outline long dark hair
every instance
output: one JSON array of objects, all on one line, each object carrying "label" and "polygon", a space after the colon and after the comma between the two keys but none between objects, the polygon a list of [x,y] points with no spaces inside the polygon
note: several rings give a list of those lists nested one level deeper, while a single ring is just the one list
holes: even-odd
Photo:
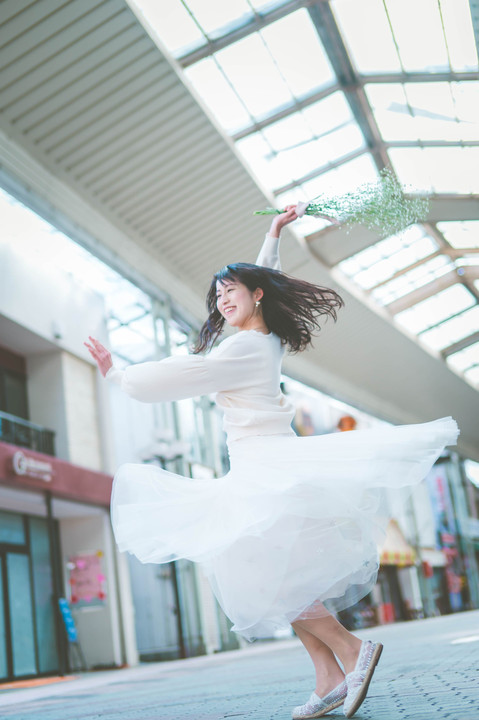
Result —
[{"label": "long dark hair", "polygon": [[264,321],[270,331],[280,337],[282,344],[287,345],[292,352],[303,351],[312,341],[312,334],[321,329],[318,320],[319,316],[329,316],[336,320],[336,311],[344,304],[342,298],[332,289],[324,288],[290,276],[280,271],[247,263],[235,263],[226,266],[214,275],[206,300],[209,315],[202,327],[193,352],[198,353],[210,348],[223,331],[225,319],[217,309],[217,281],[223,284],[233,281],[242,283],[252,292],[258,288],[262,289],[264,294],[261,300],[261,306]]}]

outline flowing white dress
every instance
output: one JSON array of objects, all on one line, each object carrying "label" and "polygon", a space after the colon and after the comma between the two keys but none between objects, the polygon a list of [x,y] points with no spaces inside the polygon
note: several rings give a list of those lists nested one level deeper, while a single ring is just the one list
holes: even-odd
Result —
[{"label": "flowing white dress", "polygon": [[[113,367],[106,376],[132,397],[144,402],[160,402],[216,393],[216,403],[223,409],[231,471],[222,478],[193,480],[150,465],[126,464],[115,475],[111,504],[113,529],[120,550],[132,553],[143,562],[164,563],[182,557],[202,564],[221,607],[234,623],[233,629],[248,639],[267,637],[300,617],[316,617],[351,606],[372,589],[378,570],[378,542],[382,539],[387,519],[383,505],[385,489],[417,484],[423,479],[445,446],[456,442],[459,428],[451,417],[420,424],[297,438],[290,426],[295,411],[280,390],[281,363],[284,350],[277,335],[242,330],[224,340],[206,356],[190,355],[130,366],[124,372]],[[267,236],[256,264],[280,269],[277,240]]]}]

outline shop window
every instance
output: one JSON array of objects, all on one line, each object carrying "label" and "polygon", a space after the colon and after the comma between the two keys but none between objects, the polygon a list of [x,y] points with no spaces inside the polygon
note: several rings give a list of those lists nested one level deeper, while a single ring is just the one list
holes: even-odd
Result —
[{"label": "shop window", "polygon": [[24,545],[26,541],[25,538],[25,531],[23,517],[12,513],[0,511],[0,543],[4,543]]},{"label": "shop window", "polygon": [[38,672],[45,673],[55,671],[58,667],[58,660],[54,611],[52,600],[53,590],[53,582],[50,552],[50,546],[47,522],[44,518],[29,517],[31,555],[33,572],[33,589],[36,625],[36,634],[38,653]]},{"label": "shop window", "polygon": [[20,374],[0,367],[0,410],[20,418],[28,420],[28,408],[27,399],[26,378]]}]

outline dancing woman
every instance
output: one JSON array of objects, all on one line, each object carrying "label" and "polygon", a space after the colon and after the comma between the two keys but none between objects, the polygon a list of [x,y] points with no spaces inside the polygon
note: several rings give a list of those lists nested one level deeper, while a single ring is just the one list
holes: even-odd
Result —
[{"label": "dancing woman", "polygon": [[[281,363],[285,348],[295,352],[308,348],[322,316],[334,318],[343,301],[336,292],[282,274],[278,254],[280,230],[297,217],[295,206],[288,206],[285,213],[275,217],[255,265],[236,262],[215,273],[207,298],[208,316],[193,354],[130,366],[124,372],[113,366],[110,354],[95,338],[85,343],[103,375],[139,401],[154,402],[177,400],[216,392],[216,402],[223,410],[231,468],[226,477],[194,481],[150,465],[122,465],[115,477],[112,498],[112,523],[119,548],[135,554],[142,562],[165,563],[182,557],[202,564],[218,601],[234,625],[233,629],[248,639],[271,636],[275,630],[292,625],[313,661],[317,685],[307,704],[293,709],[294,719],[318,718],[344,703],[344,715],[351,718],[364,699],[383,646],[358,639],[338,622],[332,613],[353,605],[370,591],[376,580],[378,565],[377,543],[383,538],[386,521],[382,501],[385,488],[420,483],[446,445],[455,443],[459,430],[450,417],[424,424],[297,438],[290,425],[295,411],[280,390]],[[225,323],[237,331],[205,355],[223,331]]]}]

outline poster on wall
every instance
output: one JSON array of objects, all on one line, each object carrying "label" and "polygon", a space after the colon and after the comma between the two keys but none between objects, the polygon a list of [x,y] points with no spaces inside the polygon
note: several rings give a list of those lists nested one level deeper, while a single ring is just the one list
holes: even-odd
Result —
[{"label": "poster on wall", "polygon": [[69,572],[70,602],[71,606],[75,608],[83,608],[101,606],[105,605],[106,600],[105,587],[105,578],[102,568],[102,561],[103,553],[99,551],[93,554],[78,554],[69,558],[67,565]]}]

